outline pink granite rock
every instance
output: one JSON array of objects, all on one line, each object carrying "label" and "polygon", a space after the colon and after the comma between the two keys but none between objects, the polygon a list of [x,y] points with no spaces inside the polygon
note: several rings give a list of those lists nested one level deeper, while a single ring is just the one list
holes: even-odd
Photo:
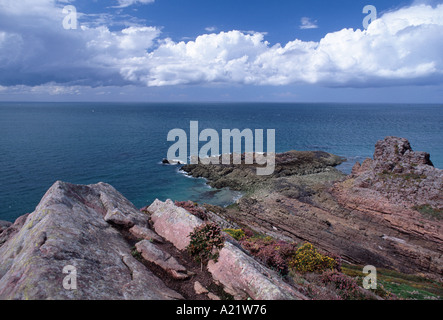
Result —
[{"label": "pink granite rock", "polygon": [[[61,300],[123,300],[127,299],[152,300],[184,299],[180,294],[166,286],[164,282],[131,255],[131,247],[120,232],[107,222],[103,218],[111,207],[129,214],[132,221],[144,218],[133,215],[128,201],[112,187],[103,183],[87,186],[81,186],[57,181],[47,192],[34,212],[18,219],[14,225],[7,229],[13,230],[3,245],[0,244],[0,299],[23,299],[40,300],[44,299]],[[62,284],[72,268],[76,269],[77,288],[66,289]],[[67,266],[70,271],[63,273]],[[107,199],[106,204],[101,201]]]},{"label": "pink granite rock", "polygon": [[187,279],[188,277],[185,267],[180,264],[176,259],[166,252],[162,251],[159,247],[147,240],[144,240],[136,244],[136,249],[142,256],[146,261],[150,262],[155,264],[171,275],[174,279],[181,280]]},{"label": "pink granite rock", "polygon": [[151,214],[152,222],[153,220],[155,232],[168,241],[174,244],[174,246],[180,250],[186,249],[190,242],[190,233],[194,231],[195,228],[203,224],[203,221],[182,208],[177,206],[170,200],[163,202],[156,200],[148,209]]},{"label": "pink granite rock", "polygon": [[208,268],[214,279],[225,286],[225,291],[232,295],[237,299],[245,299],[249,297],[255,300],[304,300],[308,298],[280,279],[277,274],[262,265],[246,253],[229,242],[226,242],[224,248],[220,251],[220,255],[217,262],[209,261]]}]

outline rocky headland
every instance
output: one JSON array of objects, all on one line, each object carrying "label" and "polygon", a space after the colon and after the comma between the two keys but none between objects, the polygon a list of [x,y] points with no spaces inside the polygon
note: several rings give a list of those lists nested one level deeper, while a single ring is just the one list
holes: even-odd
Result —
[{"label": "rocky headland", "polygon": [[251,166],[213,165],[185,165],[182,170],[193,176],[206,178],[213,187],[228,187],[245,192],[245,196],[232,208],[219,210],[226,218],[278,239],[290,241],[307,241],[328,252],[338,254],[347,262],[357,264],[371,264],[378,267],[395,269],[407,273],[420,273],[442,281],[443,269],[443,224],[441,217],[443,206],[443,171],[433,166],[428,153],[413,151],[407,139],[388,137],[376,144],[373,159],[367,159],[363,164],[357,163],[348,177],[334,168],[344,159],[324,152],[305,152],[293,151],[277,155],[275,173],[270,176],[255,176]]},{"label": "rocky headland", "polygon": [[[411,275],[420,275],[438,281],[435,285],[441,289],[443,258],[442,206],[443,172],[433,167],[429,154],[413,151],[408,141],[400,138],[390,137],[376,144],[374,158],[355,165],[352,174],[347,176],[334,168],[345,160],[329,153],[292,151],[276,155],[276,171],[270,176],[257,176],[253,165],[185,165],[182,169],[194,177],[205,177],[214,188],[228,187],[243,192],[245,196],[229,208],[157,200],[148,207],[139,210],[110,185],[103,183],[86,186],[57,182],[49,189],[33,212],[19,217],[14,223],[0,222],[0,299],[30,299],[195,300],[244,299],[267,300],[344,299],[383,299],[394,297],[385,290],[371,291],[363,289],[356,280],[341,273],[342,263],[392,269]],[[63,271],[67,265],[76,269],[76,289],[66,289],[63,284],[69,274]],[[302,264],[307,254],[320,262],[314,267]],[[194,255],[203,243],[203,248],[210,248],[204,257]]]}]

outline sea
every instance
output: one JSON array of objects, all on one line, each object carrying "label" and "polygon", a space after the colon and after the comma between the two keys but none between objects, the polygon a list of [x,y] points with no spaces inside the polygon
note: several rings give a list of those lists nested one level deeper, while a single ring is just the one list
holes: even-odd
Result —
[{"label": "sea", "polygon": [[387,136],[397,136],[407,138],[414,150],[429,152],[435,167],[443,168],[443,105],[417,104],[382,104],[230,103],[36,103],[0,102],[0,220],[14,221],[17,217],[33,211],[47,190],[58,180],[79,184],[90,184],[105,182],[112,185],[139,208],[150,204],[156,199],[188,200],[224,206],[231,204],[241,197],[240,193],[227,189],[219,190],[211,189],[204,179],[193,179],[180,172],[177,166],[163,165],[162,161],[173,143],[166,140],[171,129],[182,129],[189,134],[190,121],[198,121],[200,131],[204,129],[214,129],[221,134],[222,129],[269,129],[275,129],[276,152],[292,150],[321,150],[345,157],[347,161],[338,167],[345,173],[349,173],[356,162],[373,156],[375,143]]}]

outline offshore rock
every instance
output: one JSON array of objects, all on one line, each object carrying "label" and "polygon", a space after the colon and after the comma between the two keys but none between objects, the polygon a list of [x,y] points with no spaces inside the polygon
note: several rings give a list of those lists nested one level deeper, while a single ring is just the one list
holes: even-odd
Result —
[{"label": "offshore rock", "polygon": [[[227,165],[217,164],[206,165],[200,164],[195,165],[191,164],[182,167],[183,171],[196,178],[204,178],[209,180],[208,183],[212,188],[223,188],[228,187],[233,190],[240,191],[248,191],[269,186],[275,179],[293,176],[299,176],[322,173],[336,173],[334,167],[344,162],[343,158],[332,154],[320,151],[291,151],[275,155],[275,170],[271,175],[265,176],[260,176],[256,174],[256,169],[257,165],[248,165],[244,164],[238,165],[234,165],[231,155],[231,164]],[[242,155],[242,163],[244,163],[245,155]]]}]

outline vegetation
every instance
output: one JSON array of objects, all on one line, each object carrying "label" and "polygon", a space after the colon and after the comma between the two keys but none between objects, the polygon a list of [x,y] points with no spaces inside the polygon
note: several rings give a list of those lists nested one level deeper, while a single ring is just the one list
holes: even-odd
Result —
[{"label": "vegetation", "polygon": [[443,209],[434,209],[432,206],[428,205],[424,205],[420,206],[416,206],[412,208],[425,216],[439,220],[443,219],[442,218]]},{"label": "vegetation", "polygon": [[190,243],[187,248],[188,252],[194,257],[197,262],[206,263],[210,260],[217,260],[219,255],[219,250],[223,249],[224,243],[224,237],[222,236],[220,227],[214,223],[206,223],[195,229],[190,235]]},{"label": "vegetation", "polygon": [[316,272],[320,273],[327,270],[333,270],[338,268],[340,264],[336,259],[327,255],[319,253],[313,245],[309,243],[305,243],[299,248],[297,250],[293,259],[289,263],[290,268],[296,271],[303,273],[312,272]]},{"label": "vegetation", "polygon": [[333,271],[329,270],[322,274],[322,282],[326,285],[331,285],[340,298],[344,300],[361,300],[367,297],[362,289],[358,285],[357,281],[346,275],[337,271]]},{"label": "vegetation", "polygon": [[136,247],[134,247],[136,246],[132,247],[131,251],[131,255],[136,259],[139,261],[142,261],[143,259],[141,253],[137,251]]},{"label": "vegetation", "polygon": [[206,210],[198,205],[198,204],[191,201],[180,202],[176,201],[175,200],[175,205],[183,208],[193,215],[199,218],[204,221],[208,221],[208,216]]},{"label": "vegetation", "polygon": [[235,240],[240,241],[244,238],[246,237],[246,236],[245,232],[241,229],[224,229],[223,231],[227,233],[235,239]]},{"label": "vegetation", "polygon": [[[377,268],[377,282],[378,286],[375,293],[383,298],[388,299],[396,297],[400,299],[427,300],[441,299],[443,296],[443,284],[435,281],[430,280],[420,276],[404,274],[396,271]],[[357,282],[360,286],[365,275],[362,273],[363,267],[359,266],[346,265],[342,267],[342,272],[356,279]]]}]

